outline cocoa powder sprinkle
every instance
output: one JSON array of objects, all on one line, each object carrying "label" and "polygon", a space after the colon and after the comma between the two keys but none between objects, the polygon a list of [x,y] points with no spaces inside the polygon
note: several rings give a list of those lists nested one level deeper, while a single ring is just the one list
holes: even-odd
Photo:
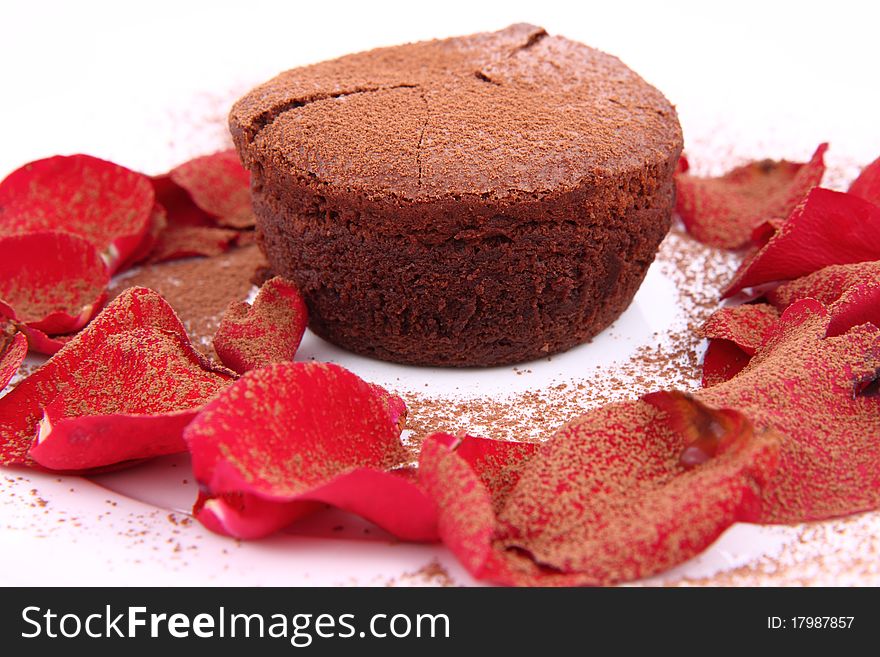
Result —
[{"label": "cocoa powder sprinkle", "polygon": [[130,275],[117,278],[111,285],[111,297],[117,296],[126,289],[136,286],[148,287],[161,294],[169,303],[179,316],[197,349],[213,357],[212,339],[219,325],[224,312],[231,301],[240,301],[246,299],[252,290],[251,280],[258,268],[265,266],[265,261],[257,246],[251,244],[214,257],[185,259],[145,266]]}]

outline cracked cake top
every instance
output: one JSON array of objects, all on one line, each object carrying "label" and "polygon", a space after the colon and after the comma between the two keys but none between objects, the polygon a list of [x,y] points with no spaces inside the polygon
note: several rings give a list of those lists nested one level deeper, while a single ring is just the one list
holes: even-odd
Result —
[{"label": "cracked cake top", "polygon": [[247,167],[279,166],[300,179],[376,199],[392,197],[400,201],[426,202],[470,196],[496,199],[543,198],[664,163],[681,148],[682,137],[675,110],[664,96],[613,56],[530,25],[517,24],[500,31],[378,49],[287,71],[251,91],[236,103],[230,114],[230,129]]}]

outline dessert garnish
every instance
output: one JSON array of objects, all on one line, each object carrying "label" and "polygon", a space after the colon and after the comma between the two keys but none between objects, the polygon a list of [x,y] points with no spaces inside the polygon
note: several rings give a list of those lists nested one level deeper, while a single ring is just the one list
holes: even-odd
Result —
[{"label": "dessert garnish", "polygon": [[727,248],[739,248],[747,245],[755,228],[770,219],[787,217],[812,188],[820,183],[825,170],[823,158],[829,144],[821,144],[808,163],[766,160],[752,162],[736,168],[718,177],[700,177],[690,174],[687,160],[683,158],[676,176],[676,210],[690,233],[698,240],[712,246]]},{"label": "dessert garnish", "polygon": [[84,239],[73,234],[60,232],[34,232],[0,236],[0,317],[13,322],[28,336],[38,351],[51,351],[42,347],[48,336],[74,332],[85,326],[98,312],[105,299],[109,276],[106,266],[94,246]]},{"label": "dessert garnish", "polygon": [[55,470],[83,470],[117,464],[123,461],[183,451],[182,430],[200,407],[229,384],[235,374],[209,361],[192,347],[184,329],[171,308],[158,294],[141,287],[125,291],[82,331],[37,370],[0,399],[0,465],[37,464]]},{"label": "dessert garnish", "polygon": [[170,182],[186,192],[196,206],[213,219],[218,226],[237,229],[253,228],[254,224],[249,185],[250,178],[248,172],[242,168],[238,155],[234,150],[226,150],[209,155],[195,158],[172,169],[168,175]]},{"label": "dessert garnish", "polygon": [[308,322],[308,313],[304,300],[295,286],[281,277],[274,277],[263,284],[252,305],[242,302],[231,302],[225,313],[213,341],[214,348],[223,363],[239,374],[274,363],[292,361],[298,348]]},{"label": "dessert garnish", "polygon": [[79,154],[70,156],[57,156],[29,163],[12,173],[0,183],[0,234],[16,234],[48,230],[72,233],[88,240],[99,250],[111,271],[116,271],[140,244],[151,225],[155,196],[148,177],[116,164],[86,155]]},{"label": "dessert garnish", "polygon": [[707,387],[728,380],[744,368],[761,344],[768,329],[776,323],[780,312],[773,306],[765,303],[754,303],[735,306],[724,307],[712,314],[699,330],[701,336],[710,340],[704,356],[702,374],[702,386]]},{"label": "dessert garnish", "polygon": [[814,188],[802,204],[798,206],[765,245],[747,257],[722,294],[722,298],[727,298],[746,288],[799,278],[830,265],[850,264],[880,259],[880,207],[853,194],[834,191],[822,188]]},{"label": "dessert garnish", "polygon": [[[713,244],[753,248],[724,294],[746,302],[719,308],[699,330],[708,340],[701,390],[653,392],[635,400],[608,404],[572,419],[541,445],[435,431],[422,436],[416,464],[401,437],[407,422],[403,399],[335,364],[293,362],[308,316],[297,288],[283,278],[268,278],[251,305],[233,298],[213,343],[227,369],[196,349],[173,309],[158,293],[138,286],[125,290],[101,311],[110,270],[192,252],[208,255],[251,238],[240,194],[247,181],[226,153],[197,159],[153,180],[89,156],[51,158],[23,167],[0,185],[0,346],[0,385],[7,386],[27,352],[57,353],[0,398],[0,463],[86,474],[188,450],[200,489],[192,514],[210,530],[242,539],[265,537],[328,504],[365,517],[401,540],[444,542],[474,577],[511,585],[611,584],[656,574],[699,554],[733,523],[800,523],[880,508],[880,218],[879,160],[868,166],[846,193],[816,187],[824,145],[808,164],[752,163],[711,184],[678,174],[680,189],[732,207],[714,214],[692,199],[691,232]],[[168,247],[192,229],[207,237],[235,233],[229,241],[190,251]],[[110,227],[99,216],[120,219]]]},{"label": "dessert garnish", "polygon": [[400,399],[339,366],[327,363],[287,363],[270,365],[247,373],[206,406],[184,432],[202,494],[196,506],[196,516],[212,529],[242,537],[257,537],[286,526],[291,520],[313,510],[318,501],[358,513],[402,539],[429,540],[436,536],[433,505],[421,490],[409,470],[395,471],[406,463],[409,455],[399,440],[406,408]]}]

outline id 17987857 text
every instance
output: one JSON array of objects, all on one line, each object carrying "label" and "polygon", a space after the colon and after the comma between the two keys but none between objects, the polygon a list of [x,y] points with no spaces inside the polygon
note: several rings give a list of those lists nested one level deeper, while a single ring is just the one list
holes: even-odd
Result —
[{"label": "id 17987857 text", "polygon": [[777,616],[767,616],[767,629],[852,629],[855,616],[794,616],[785,618]]}]

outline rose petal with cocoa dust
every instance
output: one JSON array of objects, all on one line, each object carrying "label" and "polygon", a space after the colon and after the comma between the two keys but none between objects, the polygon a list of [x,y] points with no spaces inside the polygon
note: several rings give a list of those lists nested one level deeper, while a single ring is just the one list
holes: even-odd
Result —
[{"label": "rose petal with cocoa dust", "polygon": [[870,283],[862,283],[849,288],[829,308],[831,316],[826,329],[826,337],[843,335],[853,327],[869,324],[875,327],[880,327],[880,286]]},{"label": "rose petal with cocoa dust", "polygon": [[493,542],[499,529],[496,515],[518,481],[523,468],[539,447],[535,444],[492,440],[467,436],[459,437],[438,433],[427,437],[423,443],[419,459],[419,480],[437,507],[439,537],[474,578],[510,585],[547,584],[577,584],[566,576],[553,573],[542,573],[531,560],[519,553],[498,548]]},{"label": "rose petal with cocoa dust", "polygon": [[710,341],[704,357],[702,377],[702,387],[708,387],[729,379],[744,368],[762,342],[765,334],[778,319],[779,313],[771,304],[747,304],[738,306],[721,308],[710,316],[697,333]]},{"label": "rose petal with cocoa dust", "polygon": [[165,208],[170,226],[210,227],[216,225],[215,218],[196,205],[189,193],[182,187],[173,181],[169,173],[151,178],[157,202]]},{"label": "rose petal with cocoa dust", "polygon": [[[45,408],[36,439],[29,452],[29,456],[42,467],[56,471],[81,472],[185,451],[186,447],[182,439],[183,430],[196,414],[197,409],[175,410],[178,405],[171,405],[172,410],[161,410],[162,404],[156,404],[156,412],[106,412],[107,403],[89,401],[89,406],[83,405],[81,400],[57,399]],[[65,416],[69,413],[80,414],[70,417]]]},{"label": "rose petal with cocoa dust", "polygon": [[676,209],[687,229],[696,239],[708,245],[727,248],[738,248],[747,245],[756,226],[773,217],[787,217],[812,188],[820,184],[825,168],[823,157],[828,145],[821,143],[808,163],[765,160],[753,162],[736,168],[719,177],[710,178],[698,177],[682,172],[676,175]]},{"label": "rose petal with cocoa dust", "polygon": [[11,174],[0,185],[0,233],[21,233],[52,230],[61,230],[79,235],[92,243],[103,256],[112,272],[138,248],[150,226],[155,197],[152,186],[146,176],[107,161],[81,154],[70,156],[57,156],[29,163]]},{"label": "rose petal with cocoa dust", "polygon": [[72,234],[57,232],[40,232],[25,234],[0,236],[0,300],[12,309],[16,321],[49,335],[73,332],[85,325],[98,311],[106,296],[109,274],[105,265],[94,246],[85,240]]},{"label": "rose petal with cocoa dust", "polygon": [[192,511],[194,517],[205,527],[215,533],[243,540],[252,540],[269,536],[290,525],[297,520],[319,509],[321,504],[303,501],[283,502],[268,500],[256,495],[241,493],[225,493],[214,496],[201,490]]},{"label": "rose petal with cocoa dust", "polygon": [[32,352],[45,355],[50,356],[56,353],[77,334],[74,333],[50,336],[43,332],[25,325],[20,325],[19,328],[26,337],[29,349]]},{"label": "rose petal with cocoa dust", "polygon": [[760,509],[761,490],[775,469],[779,442],[770,432],[755,432],[746,418],[732,410],[712,411],[684,393],[662,392],[645,396],[643,401],[607,405],[566,425],[528,462],[498,517],[503,529],[495,536],[498,547],[524,552],[542,569],[573,575],[578,584],[605,585],[654,575],[701,553],[735,522],[756,520]]},{"label": "rose petal with cocoa dust", "polygon": [[876,205],[880,205],[880,157],[863,169],[859,176],[854,180],[849,188],[849,193],[853,194]]},{"label": "rose petal with cocoa dust", "polygon": [[157,203],[154,207],[151,215],[149,227],[139,245],[132,252],[124,262],[119,265],[118,271],[123,271],[131,268],[141,263],[147,259],[155,248],[161,237],[168,227],[168,218],[166,210],[162,205]]},{"label": "rose petal with cocoa dust", "polygon": [[803,204],[796,208],[786,223],[762,248],[744,261],[723,293],[723,299],[744,289],[767,283],[796,279],[828,266],[878,260],[880,256],[880,207],[851,194],[817,188],[812,190]]},{"label": "rose petal with cocoa dust", "polygon": [[252,305],[242,302],[232,302],[226,311],[213,341],[214,348],[223,363],[240,374],[273,363],[293,360],[308,322],[306,305],[297,288],[290,282],[280,277],[274,277],[262,286]]},{"label": "rose petal with cocoa dust", "polygon": [[674,172],[676,175],[685,173],[690,170],[690,165],[688,160],[686,156],[682,153],[677,161],[676,166]]},{"label": "rose petal with cocoa dust", "polygon": [[758,249],[762,248],[774,235],[778,233],[787,220],[788,216],[784,217],[777,217],[771,218],[759,224],[753,229],[750,239],[751,246]]},{"label": "rose petal with cocoa dust", "polygon": [[[21,382],[8,394],[0,399],[0,465],[33,464],[28,452],[38,435],[45,408],[52,408],[49,421],[99,415],[151,415],[195,410],[228,384],[235,375],[204,358],[193,349],[179,320],[161,296],[145,288],[131,288],[112,301],[91,323],[39,369]],[[129,436],[125,421],[120,421],[113,436],[105,433],[107,440],[141,441],[147,450],[152,439],[148,432]],[[79,458],[91,460],[93,449],[96,457],[93,465],[98,467],[102,450],[116,449],[103,446],[100,436],[80,436],[88,447]],[[48,454],[53,441],[61,440],[61,431],[52,438],[50,431],[39,451]]]},{"label": "rose petal with cocoa dust", "polygon": [[197,512],[208,528],[243,537],[261,536],[277,530],[303,513],[301,503],[320,501],[357,513],[402,538],[424,540],[435,537],[433,506],[412,477],[388,471],[399,466],[409,458],[400,440],[405,408],[401,399],[336,365],[320,363],[282,363],[251,371],[207,405],[185,431],[196,477],[204,494]]},{"label": "rose petal with cocoa dust", "polygon": [[37,438],[29,453],[30,457],[43,467],[55,470],[82,470],[184,451],[183,430],[202,405],[226,387],[231,377],[210,366],[185,337],[152,328],[140,328],[110,335],[90,354],[85,356],[75,371],[64,373],[61,392],[44,408]]},{"label": "rose petal with cocoa dust", "polygon": [[240,229],[253,227],[255,223],[250,194],[250,173],[242,166],[235,150],[228,150],[193,159],[174,168],[169,174],[171,180],[177,185],[187,191],[196,206],[216,219],[217,223],[224,227]]},{"label": "rose petal with cocoa dust", "polygon": [[734,408],[746,415],[759,429],[773,430],[782,438],[779,469],[765,488],[760,521],[786,523],[819,520],[880,507],[880,398],[860,393],[874,381],[880,368],[880,330],[870,324],[846,325],[844,317],[860,323],[866,313],[851,306],[876,301],[873,296],[858,296],[836,303],[833,311],[841,318],[830,332],[835,316],[818,301],[808,298],[789,305],[745,369],[728,381],[695,393],[702,402],[714,408]]},{"label": "rose petal with cocoa dust", "polygon": [[4,322],[25,336],[29,351],[40,354],[51,355],[58,351],[74,337],[75,333],[51,336],[40,330],[17,321],[14,309],[0,299],[0,323]]},{"label": "rose petal with cocoa dust", "polygon": [[830,265],[803,277],[782,284],[766,293],[766,297],[777,309],[782,310],[800,299],[813,298],[827,305],[834,303],[849,289],[857,285],[866,284],[880,287],[880,260],[841,265]]}]

